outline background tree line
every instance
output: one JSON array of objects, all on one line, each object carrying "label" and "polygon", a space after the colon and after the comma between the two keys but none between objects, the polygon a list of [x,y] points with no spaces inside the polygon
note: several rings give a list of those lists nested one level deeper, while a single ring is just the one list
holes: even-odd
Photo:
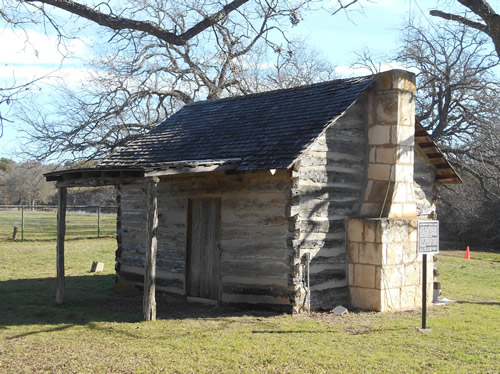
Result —
[{"label": "background tree line", "polygon": [[[36,161],[17,162],[6,158],[0,158],[0,205],[21,205],[31,207],[36,207],[42,205],[57,205],[57,190],[53,182],[46,182],[43,174],[62,168],[81,167],[89,167],[89,164],[85,164],[65,163],[62,167],[55,164],[46,164]],[[114,187],[100,187],[98,188],[71,188],[68,192],[68,205],[79,206],[87,205],[116,206],[116,193]]]}]

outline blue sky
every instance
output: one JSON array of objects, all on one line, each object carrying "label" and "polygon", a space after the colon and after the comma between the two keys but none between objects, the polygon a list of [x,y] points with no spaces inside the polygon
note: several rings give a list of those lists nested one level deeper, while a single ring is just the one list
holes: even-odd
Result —
[{"label": "blue sky", "polygon": [[[367,48],[377,53],[392,54],[398,46],[399,34],[398,30],[411,13],[425,22],[434,20],[428,14],[430,9],[448,9],[455,2],[450,0],[361,0],[363,7],[347,14],[341,13],[331,16],[324,12],[311,12],[303,14],[304,18],[292,31],[291,36],[305,36],[310,46],[319,51],[321,55],[337,67],[337,72],[343,76],[368,74],[363,71],[353,72],[349,65],[355,60],[354,52]],[[45,74],[61,77],[68,83],[77,82],[85,76],[87,72],[81,65],[79,57],[89,54],[84,39],[72,42],[69,47],[75,58],[63,61],[60,70],[60,58],[54,38],[40,33],[30,32],[29,39],[32,45],[24,43],[24,36],[16,35],[9,30],[0,28],[0,85],[5,85],[12,81],[12,75],[16,76],[18,82]],[[17,158],[16,153],[23,143],[20,123],[6,123],[4,127],[4,135],[0,140],[0,157]],[[500,0],[490,2],[497,10]],[[5,107],[0,109],[5,112]]]}]

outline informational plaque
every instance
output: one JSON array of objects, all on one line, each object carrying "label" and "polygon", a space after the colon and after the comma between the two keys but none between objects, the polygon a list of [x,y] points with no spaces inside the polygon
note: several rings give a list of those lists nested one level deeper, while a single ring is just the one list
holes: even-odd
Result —
[{"label": "informational plaque", "polygon": [[417,246],[418,254],[439,253],[439,221],[433,220],[424,221],[418,221],[418,237]]},{"label": "informational plaque", "polygon": [[426,220],[424,221],[418,221],[417,248],[418,254],[422,254],[422,321],[422,328],[423,330],[427,329],[427,254],[439,253],[439,221],[431,220]]}]

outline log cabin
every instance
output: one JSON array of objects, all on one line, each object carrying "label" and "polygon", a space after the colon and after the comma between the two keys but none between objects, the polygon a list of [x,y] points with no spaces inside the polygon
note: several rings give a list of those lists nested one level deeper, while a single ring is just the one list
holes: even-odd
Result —
[{"label": "log cabin", "polygon": [[[258,304],[295,312],[307,310],[328,310],[340,304],[376,311],[412,309],[420,305],[422,288],[421,272],[422,256],[416,252],[416,229],[418,220],[436,218],[434,202],[439,185],[462,182],[454,169],[427,133],[415,120],[415,75],[404,70],[393,70],[371,76],[339,80],[237,97],[196,102],[184,107],[147,134],[128,144],[101,161],[96,168],[57,171],[46,175],[47,181],[56,181],[60,192],[60,215],[64,217],[65,193],[67,187],[113,185],[117,188],[117,228],[116,283],[144,286],[144,319],[155,319],[155,290],[179,295],[193,301],[220,303]],[[64,222],[60,222],[58,245],[58,301],[62,303],[64,292]]]}]

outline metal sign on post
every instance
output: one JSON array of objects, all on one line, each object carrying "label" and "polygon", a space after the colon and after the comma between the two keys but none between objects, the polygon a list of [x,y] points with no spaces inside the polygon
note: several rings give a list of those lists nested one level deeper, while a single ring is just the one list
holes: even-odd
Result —
[{"label": "metal sign on post", "polygon": [[426,329],[427,291],[427,254],[431,253],[431,254],[439,252],[439,221],[431,220],[425,221],[418,221],[417,242],[417,253],[423,255],[422,270],[422,329]]}]

